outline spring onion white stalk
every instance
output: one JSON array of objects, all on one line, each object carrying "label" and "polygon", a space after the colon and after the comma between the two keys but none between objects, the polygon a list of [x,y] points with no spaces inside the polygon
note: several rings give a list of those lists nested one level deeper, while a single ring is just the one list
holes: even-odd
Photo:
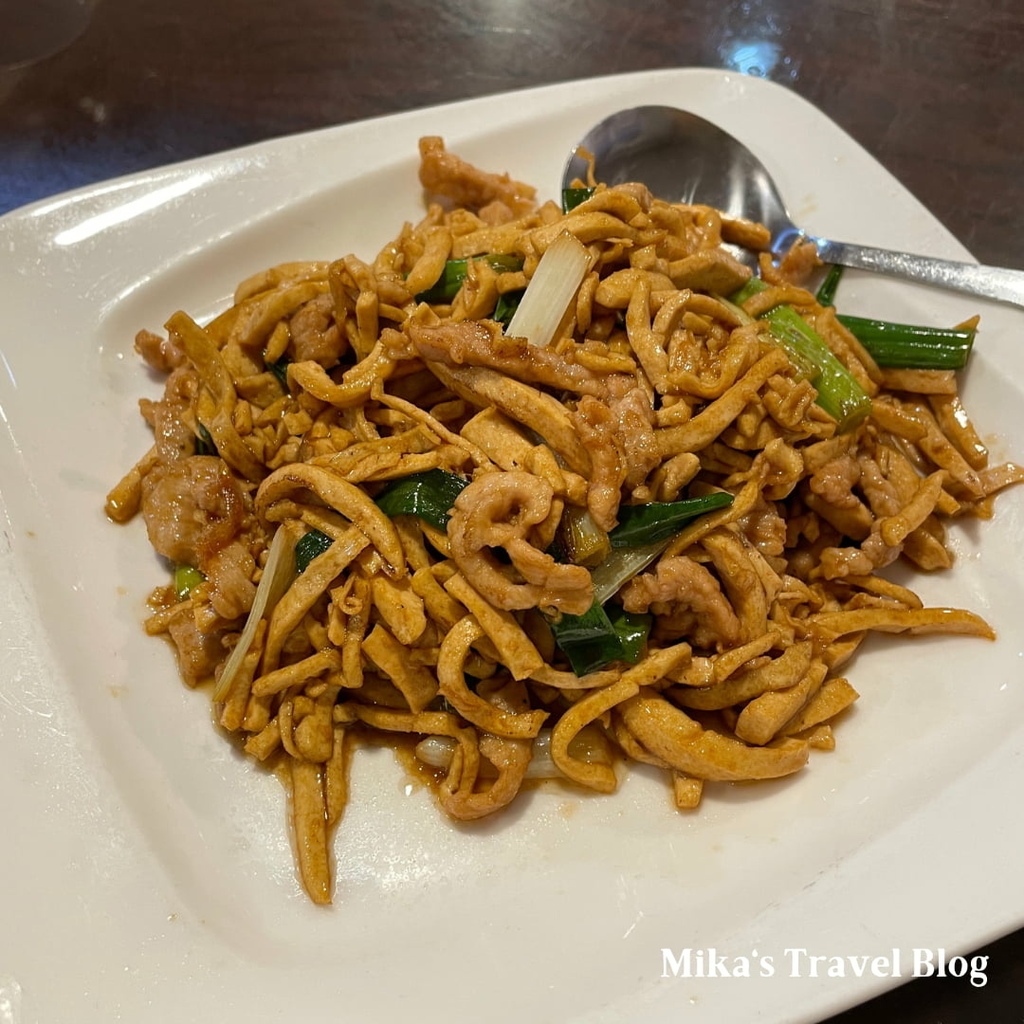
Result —
[{"label": "spring onion white stalk", "polygon": [[626,582],[639,573],[658,557],[669,544],[670,540],[663,540],[656,543],[642,546],[614,549],[602,563],[593,569],[591,574],[595,600],[602,605],[617,592]]},{"label": "spring onion white stalk", "polygon": [[588,566],[600,564],[609,553],[611,548],[607,533],[598,527],[588,509],[567,505],[559,525],[558,537],[565,549],[567,560],[575,564]]},{"label": "spring onion white stalk", "polygon": [[[533,742],[533,753],[526,775],[526,779],[565,778],[563,773],[556,766],[550,754],[552,729],[541,729]],[[414,749],[415,756],[423,763],[436,768],[447,769],[450,765],[457,742],[450,737],[430,736],[419,742]],[[570,743],[569,749],[570,755],[586,762],[608,763],[608,756],[603,744],[594,742],[594,737],[585,731],[576,736]],[[481,759],[481,774],[487,774],[489,763]]]},{"label": "spring onion white stalk", "polygon": [[[448,769],[458,742],[448,737],[440,736],[430,736],[419,742],[414,749],[415,756],[423,763],[435,768]],[[550,756],[551,730],[543,728],[534,740],[533,747],[533,755],[527,770],[526,778],[533,779],[564,777],[562,773],[558,770]],[[481,765],[481,773],[486,775],[489,762],[482,758]]]},{"label": "spring onion white stalk", "polygon": [[[758,318],[767,324],[771,340],[784,350],[794,364],[811,383],[817,391],[816,403],[836,420],[839,432],[853,430],[871,411],[871,400],[859,382],[831,350],[825,341],[792,306],[780,305],[766,311]],[[766,290],[768,286],[760,278],[752,278],[729,298],[733,304],[740,304],[752,296]]]},{"label": "spring onion white stalk", "polygon": [[524,338],[531,344],[544,348],[551,343],[591,264],[591,255],[582,243],[568,232],[562,232],[544,252],[524,293],[517,309],[505,332],[506,336]]},{"label": "spring onion white stalk", "polygon": [[273,609],[291,583],[295,575],[294,549],[295,541],[291,531],[279,526],[272,540],[264,570],[255,594],[253,604],[239,640],[226,662],[214,689],[212,700],[216,702],[224,701],[229,693],[233,680],[252,644],[260,620]]}]

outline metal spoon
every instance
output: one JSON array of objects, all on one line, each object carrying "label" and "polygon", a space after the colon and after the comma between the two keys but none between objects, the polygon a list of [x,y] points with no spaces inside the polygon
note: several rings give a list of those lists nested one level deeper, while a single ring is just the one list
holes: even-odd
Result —
[{"label": "metal spoon", "polygon": [[[828,240],[809,235],[794,225],[773,181],[757,157],[731,135],[701,117],[673,107],[653,105],[623,110],[606,118],[588,132],[570,158],[563,174],[563,186],[587,175],[588,163],[579,150],[586,150],[594,156],[596,179],[609,185],[642,181],[657,197],[670,201],[702,203],[764,224],[771,231],[773,253],[784,253],[796,239],[813,241],[823,262],[893,275],[949,289],[1000,300],[1024,307],[1024,271],[941,259]],[[753,253],[740,256],[751,265],[757,264]]]}]

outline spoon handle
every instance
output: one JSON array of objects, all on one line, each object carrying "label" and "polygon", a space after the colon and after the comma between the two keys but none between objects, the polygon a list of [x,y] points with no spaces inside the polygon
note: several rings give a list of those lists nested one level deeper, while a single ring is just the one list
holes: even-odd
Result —
[{"label": "spoon handle", "polygon": [[858,245],[838,242],[817,238],[816,242],[820,258],[825,262],[897,276],[948,289],[999,300],[1024,307],[1024,271],[934,258]]}]

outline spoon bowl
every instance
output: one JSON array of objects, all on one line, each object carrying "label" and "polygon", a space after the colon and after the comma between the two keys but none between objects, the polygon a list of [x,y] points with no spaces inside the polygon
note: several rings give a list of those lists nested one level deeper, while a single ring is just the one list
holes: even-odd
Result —
[{"label": "spoon bowl", "polygon": [[[744,144],[714,124],[690,112],[669,106],[649,105],[619,111],[602,120],[584,136],[568,160],[563,175],[563,188],[576,179],[585,180],[589,169],[588,152],[593,159],[595,179],[608,185],[642,181],[656,197],[670,202],[699,203],[764,224],[771,233],[771,253],[781,255],[797,240],[813,241],[823,262],[893,275],[931,285],[986,297],[1024,307],[1024,272],[924,256],[835,241],[809,235],[794,224],[777,187],[763,164]],[[757,254],[734,248],[736,256],[756,268]]]}]

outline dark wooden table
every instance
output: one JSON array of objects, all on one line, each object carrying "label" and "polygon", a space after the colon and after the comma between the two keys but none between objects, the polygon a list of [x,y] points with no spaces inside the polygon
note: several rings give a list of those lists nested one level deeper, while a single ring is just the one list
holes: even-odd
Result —
[{"label": "dark wooden table", "polygon": [[[20,67],[0,69],[0,212],[76,186],[278,135],[516,88],[614,72],[676,66],[717,66],[774,79],[821,107],[916,194],[982,262],[1024,269],[1024,142],[1024,5],[1018,0],[637,0],[434,0],[430,4],[409,0],[101,0],[83,33],[57,53]],[[989,984],[975,989],[961,980],[919,980],[833,1019],[842,1024],[950,1024],[955,1021],[1024,1022],[1024,931],[990,945]],[[21,45],[16,13],[4,15],[0,63]],[[0,11],[29,7],[0,0]]]}]

